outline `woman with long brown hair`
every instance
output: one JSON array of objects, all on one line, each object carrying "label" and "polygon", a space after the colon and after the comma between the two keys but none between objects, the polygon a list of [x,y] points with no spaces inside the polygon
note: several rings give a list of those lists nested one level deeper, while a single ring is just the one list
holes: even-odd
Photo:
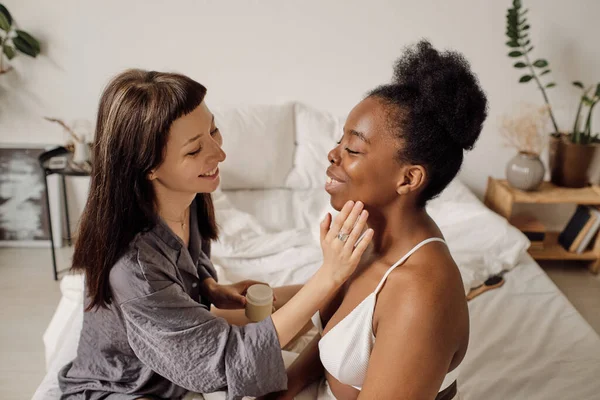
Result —
[{"label": "woman with long brown hair", "polygon": [[333,222],[329,216],[321,223],[321,242],[324,259],[321,268],[303,287],[275,289],[278,305],[272,316],[260,322],[237,326],[211,312],[211,305],[221,309],[243,308],[245,291],[252,282],[247,281],[232,285],[219,285],[210,258],[210,244],[218,235],[211,194],[219,185],[219,163],[225,160],[221,134],[205,101],[206,90],[201,84],[179,74],[129,70],[114,78],[104,91],[99,104],[90,194],[82,217],[73,260],[73,269],[85,272],[86,306],[77,357],[60,371],[59,379],[64,398],[98,399],[181,398],[187,391],[210,392],[226,388],[231,399],[246,395],[254,396],[285,389],[287,379],[280,350],[304,327],[311,317],[341,286],[354,270],[373,235],[372,229],[358,240],[366,225],[367,213],[360,202],[348,202]]}]

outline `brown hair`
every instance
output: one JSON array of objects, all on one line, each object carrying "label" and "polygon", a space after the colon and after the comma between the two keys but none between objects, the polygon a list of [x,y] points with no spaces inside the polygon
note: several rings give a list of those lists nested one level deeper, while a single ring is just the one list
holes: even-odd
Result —
[{"label": "brown hair", "polygon": [[[108,281],[110,270],[137,234],[151,229],[158,221],[155,193],[148,177],[149,171],[159,166],[162,162],[170,128],[175,120],[191,112],[201,104],[206,94],[206,87],[183,75],[133,69],[125,71],[114,78],[105,89],[100,99],[94,143],[90,193],[81,220],[73,258],[72,269],[85,272],[87,293],[89,298],[88,311],[98,307],[105,307],[111,303],[111,294]],[[207,240],[217,238],[217,229],[212,199],[210,193],[203,193],[196,196],[198,224],[202,237]]]}]

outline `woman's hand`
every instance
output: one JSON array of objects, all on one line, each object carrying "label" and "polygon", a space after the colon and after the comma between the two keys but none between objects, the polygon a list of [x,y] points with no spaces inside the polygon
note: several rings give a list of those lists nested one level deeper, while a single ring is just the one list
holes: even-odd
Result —
[{"label": "woman's hand", "polygon": [[329,212],[322,222],[320,227],[321,239],[321,245],[323,253],[323,264],[322,269],[328,273],[336,284],[341,284],[348,279],[357,267],[362,255],[370,243],[373,237],[373,230],[368,228],[361,241],[357,243],[360,236],[365,229],[368,216],[368,212],[363,210],[364,206],[362,202],[357,202],[349,201],[344,206],[331,224],[331,216]]},{"label": "woman's hand", "polygon": [[243,309],[246,304],[246,300],[245,296],[249,287],[255,284],[265,284],[261,282],[251,280],[247,280],[228,285],[220,285],[212,278],[208,278],[203,281],[204,289],[203,295],[207,297],[210,302],[216,307],[220,309]]}]

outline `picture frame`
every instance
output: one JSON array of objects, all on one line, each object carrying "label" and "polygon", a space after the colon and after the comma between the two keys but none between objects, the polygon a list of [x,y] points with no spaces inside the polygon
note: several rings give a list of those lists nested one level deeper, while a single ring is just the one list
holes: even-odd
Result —
[{"label": "picture frame", "polygon": [[48,210],[44,180],[44,173],[37,158],[44,152],[56,146],[41,144],[0,144],[0,247],[50,247],[50,227],[48,223],[47,215],[49,211],[52,219],[53,243],[55,247],[62,247],[63,243],[62,227],[63,221],[60,187],[61,181],[57,175],[52,175],[47,177],[50,210]]}]

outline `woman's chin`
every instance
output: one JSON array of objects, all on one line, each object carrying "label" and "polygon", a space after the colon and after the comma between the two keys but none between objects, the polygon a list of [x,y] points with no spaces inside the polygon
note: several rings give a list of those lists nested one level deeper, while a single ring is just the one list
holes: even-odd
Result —
[{"label": "woman's chin", "polygon": [[330,204],[335,210],[339,212],[343,207],[345,204],[349,199],[345,199],[340,196],[337,196],[333,195],[331,196],[330,197]]},{"label": "woman's chin", "polygon": [[220,177],[217,177],[215,180],[207,182],[201,182],[197,184],[195,188],[197,193],[212,193],[216,191],[219,187],[220,181]]}]

